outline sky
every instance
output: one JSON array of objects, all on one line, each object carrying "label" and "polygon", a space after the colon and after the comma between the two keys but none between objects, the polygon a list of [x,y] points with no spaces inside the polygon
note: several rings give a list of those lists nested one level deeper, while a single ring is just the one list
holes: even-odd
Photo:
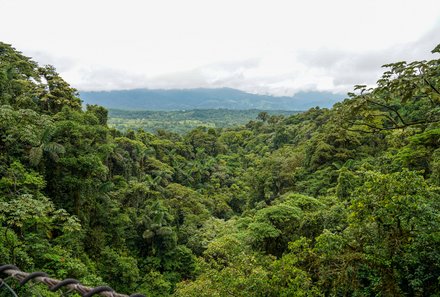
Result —
[{"label": "sky", "polygon": [[329,91],[335,93],[347,93],[357,84],[373,85],[384,70],[381,65],[404,60],[408,61],[439,58],[429,52],[440,42],[440,0],[407,0],[310,0],[306,1],[286,0],[112,0],[0,0],[0,41],[9,44],[41,64],[51,64],[74,87],[80,90],[108,90],[142,88],[170,88],[225,87],[235,88],[253,93],[280,95],[292,95],[300,91]]}]

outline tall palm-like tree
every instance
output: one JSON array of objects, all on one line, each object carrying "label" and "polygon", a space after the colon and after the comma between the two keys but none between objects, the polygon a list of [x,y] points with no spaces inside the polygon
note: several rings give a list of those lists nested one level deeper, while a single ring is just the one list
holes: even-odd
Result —
[{"label": "tall palm-like tree", "polygon": [[45,152],[53,160],[57,161],[59,159],[59,155],[64,154],[65,150],[64,146],[56,142],[52,142],[53,131],[51,127],[47,127],[44,131],[41,138],[39,146],[32,147],[29,151],[29,161],[33,166],[37,166],[41,161]]}]

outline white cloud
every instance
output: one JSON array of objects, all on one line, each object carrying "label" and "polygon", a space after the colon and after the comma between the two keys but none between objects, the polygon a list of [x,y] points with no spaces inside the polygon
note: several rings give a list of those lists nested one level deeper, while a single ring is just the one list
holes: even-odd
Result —
[{"label": "white cloud", "polygon": [[356,83],[373,83],[381,72],[380,65],[398,60],[429,58],[429,52],[440,40],[440,2],[436,0],[363,0],[311,0],[307,1],[281,0],[168,0],[155,1],[133,0],[128,1],[102,0],[87,1],[31,0],[0,0],[0,29],[0,40],[10,43],[39,62],[53,64],[65,78],[77,88],[90,90],[147,87],[153,88],[232,87],[254,92],[288,94],[301,90],[320,90],[347,91]]}]

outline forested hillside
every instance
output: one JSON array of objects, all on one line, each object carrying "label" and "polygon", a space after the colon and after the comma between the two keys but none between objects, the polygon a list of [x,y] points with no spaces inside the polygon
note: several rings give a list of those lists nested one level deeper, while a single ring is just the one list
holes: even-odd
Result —
[{"label": "forested hillside", "polygon": [[299,92],[292,96],[277,96],[253,94],[235,89],[227,88],[198,88],[194,89],[172,89],[168,90],[158,89],[142,89],[126,90],[104,91],[81,91],[80,96],[86,104],[95,104],[103,106],[110,109],[139,110],[169,111],[199,109],[217,109],[221,108],[225,109],[244,110],[253,109],[276,110],[287,110],[291,111],[304,110],[317,106],[324,107],[330,107],[335,103],[342,99],[344,95],[327,92]]},{"label": "forested hillside", "polygon": [[[107,127],[107,109],[93,105],[82,107],[77,94],[51,66],[41,67],[8,45],[0,42],[0,263],[13,263],[27,271],[42,270],[57,278],[74,277],[89,285],[107,284],[122,293],[139,292],[151,296],[440,296],[440,60],[389,64],[374,90],[358,85],[348,99],[330,109],[314,108],[302,113],[286,117],[263,114],[243,127],[222,129],[198,128],[183,135],[162,131],[155,135],[141,130],[123,132]],[[56,296],[41,287],[34,287],[44,296]]]}]

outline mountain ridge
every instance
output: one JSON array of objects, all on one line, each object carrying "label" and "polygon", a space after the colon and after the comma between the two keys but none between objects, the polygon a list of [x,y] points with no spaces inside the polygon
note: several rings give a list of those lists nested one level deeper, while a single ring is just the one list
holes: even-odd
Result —
[{"label": "mountain ridge", "polygon": [[292,96],[278,96],[254,94],[231,88],[197,88],[193,89],[139,89],[123,90],[101,91],[80,91],[80,98],[87,104],[96,104],[112,109],[136,110],[172,111],[194,109],[226,109],[243,110],[250,109],[273,110],[288,110],[292,111],[301,110],[305,110],[316,106],[328,108],[337,102],[342,100],[345,96],[341,94],[335,94],[328,92],[320,92],[316,91],[308,92],[300,92]]}]

